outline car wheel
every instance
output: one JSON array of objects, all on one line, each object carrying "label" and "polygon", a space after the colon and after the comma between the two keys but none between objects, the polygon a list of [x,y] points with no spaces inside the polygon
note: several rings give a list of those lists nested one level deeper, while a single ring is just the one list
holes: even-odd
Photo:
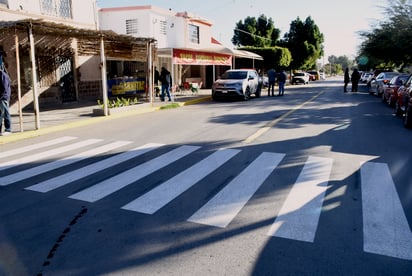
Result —
[{"label": "car wheel", "polygon": [[405,113],[404,126],[407,128],[412,128],[412,109],[409,107],[408,107]]},{"label": "car wheel", "polygon": [[245,92],[244,93],[244,101],[245,101],[249,100],[250,96],[250,89],[251,88],[247,87]]}]

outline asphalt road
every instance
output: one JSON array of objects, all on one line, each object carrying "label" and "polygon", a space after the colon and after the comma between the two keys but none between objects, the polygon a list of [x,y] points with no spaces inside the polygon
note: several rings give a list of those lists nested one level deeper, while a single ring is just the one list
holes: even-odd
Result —
[{"label": "asphalt road", "polygon": [[100,122],[90,125],[61,131],[0,146],[0,275],[410,275],[412,271],[412,188],[410,143],[412,134],[379,98],[369,95],[364,86],[359,93],[343,93],[342,80],[331,79],[307,85],[287,86],[285,96],[254,98],[247,102],[239,101],[204,102],[199,104]]}]

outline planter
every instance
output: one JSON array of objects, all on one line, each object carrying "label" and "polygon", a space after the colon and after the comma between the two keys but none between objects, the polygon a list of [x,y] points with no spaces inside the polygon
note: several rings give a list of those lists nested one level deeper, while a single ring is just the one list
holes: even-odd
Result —
[{"label": "planter", "polygon": [[[124,106],[120,107],[108,108],[108,115],[112,115],[118,113],[131,111],[136,110],[140,107],[141,107],[140,104],[136,104],[134,105]],[[104,109],[102,108],[96,108],[94,109],[93,110],[93,115],[96,116],[104,116]]]}]

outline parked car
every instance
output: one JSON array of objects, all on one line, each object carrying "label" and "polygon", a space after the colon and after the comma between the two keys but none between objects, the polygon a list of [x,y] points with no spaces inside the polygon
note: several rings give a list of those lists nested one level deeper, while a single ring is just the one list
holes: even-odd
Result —
[{"label": "parked car", "polygon": [[258,75],[257,71],[253,69],[232,69],[227,71],[217,80],[216,80],[212,86],[212,96],[213,100],[224,98],[241,98],[247,101],[253,93],[256,97],[260,97],[262,88],[263,82],[262,78]]},{"label": "parked car", "polygon": [[324,72],[320,72],[319,75],[321,80],[325,80],[326,78],[326,74]]},{"label": "parked car", "polygon": [[398,93],[395,104],[395,114],[398,116],[402,116],[405,114],[406,110],[408,107],[408,103],[410,99],[411,88],[412,80],[412,75],[410,75],[403,85],[399,87],[397,93]]},{"label": "parked car", "polygon": [[309,71],[306,73],[310,74],[311,80],[313,81],[320,80],[320,75],[319,71],[313,70],[314,71]]},{"label": "parked car", "polygon": [[377,96],[381,96],[387,83],[395,76],[399,74],[400,73],[394,72],[381,72],[380,74],[376,76],[377,77],[370,82],[369,90],[369,94],[376,94]]},{"label": "parked car", "polygon": [[368,72],[364,72],[361,76],[360,80],[362,83],[366,83],[373,74]]},{"label": "parked car", "polygon": [[412,92],[409,96],[409,99],[407,107],[405,111],[404,126],[408,128],[412,128]]},{"label": "parked car", "polygon": [[305,72],[298,72],[293,75],[291,82],[292,85],[295,84],[301,83],[306,84],[308,84],[310,79],[309,78],[309,74]]},{"label": "parked car", "polygon": [[384,88],[384,92],[382,94],[382,100],[390,105],[394,107],[398,97],[398,90],[407,80],[410,75],[410,74],[405,73],[401,73],[401,74],[394,76],[390,81]]}]

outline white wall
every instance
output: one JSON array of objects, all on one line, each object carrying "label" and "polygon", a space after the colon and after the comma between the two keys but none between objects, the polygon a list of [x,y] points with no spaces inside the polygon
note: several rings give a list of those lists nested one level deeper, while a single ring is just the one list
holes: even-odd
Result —
[{"label": "white wall", "polygon": [[[126,34],[126,20],[136,19],[138,23],[138,32],[132,35],[138,37],[149,37],[157,39],[158,48],[187,48],[198,49],[211,47],[211,26],[207,23],[202,23],[202,20],[192,20],[191,15],[187,18],[180,16],[176,16],[176,12],[167,10],[152,6],[135,6],[131,7],[126,7],[99,9],[99,19],[100,29],[105,30],[111,30],[120,34]],[[189,42],[188,33],[188,24],[199,25],[200,43],[196,44]]]},{"label": "white wall", "polygon": [[74,18],[69,19],[42,14],[40,6],[40,0],[8,0],[8,9],[6,5],[0,5],[0,20],[5,21],[11,21],[20,20],[28,18],[42,19],[58,23],[67,24],[75,27],[89,29],[96,29],[98,28],[96,0],[72,0],[72,17]]}]

